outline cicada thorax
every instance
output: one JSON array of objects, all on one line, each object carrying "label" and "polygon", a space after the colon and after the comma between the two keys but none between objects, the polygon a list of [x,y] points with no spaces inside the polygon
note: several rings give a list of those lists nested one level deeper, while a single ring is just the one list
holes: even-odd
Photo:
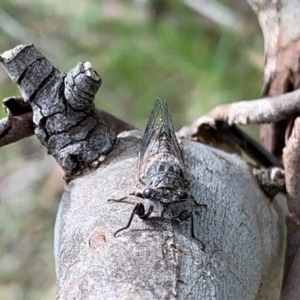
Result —
[{"label": "cicada thorax", "polygon": [[168,203],[175,202],[179,200],[181,201],[182,191],[184,191],[187,183],[185,179],[184,172],[181,163],[176,156],[173,155],[168,142],[163,135],[152,145],[151,153],[147,156],[148,160],[143,162],[145,165],[143,168],[144,172],[140,178],[140,181],[143,185],[143,189],[145,192],[143,196],[148,199],[156,200],[162,203]]},{"label": "cicada thorax", "polygon": [[156,156],[153,160],[149,162],[148,166],[145,170],[145,177],[140,178],[141,182],[145,187],[158,188],[171,188],[176,189],[185,188],[185,179],[183,175],[183,172],[175,157],[170,155],[167,155],[162,153],[162,154]]},{"label": "cicada thorax", "polygon": [[163,131],[152,144],[148,151],[147,160],[144,159],[142,162],[144,164],[143,168],[144,174],[140,174],[140,179],[144,185],[150,186],[154,188],[165,187],[173,187],[175,188],[183,185],[182,181],[184,182],[183,165],[182,167],[179,159],[175,156],[173,152],[170,144],[164,131]]}]

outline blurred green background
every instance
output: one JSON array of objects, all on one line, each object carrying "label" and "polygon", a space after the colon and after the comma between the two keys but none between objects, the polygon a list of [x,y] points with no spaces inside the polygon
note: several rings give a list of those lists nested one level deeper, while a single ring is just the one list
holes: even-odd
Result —
[{"label": "blurred green background", "polygon": [[[245,99],[258,98],[260,94],[263,63],[263,40],[255,17],[246,1],[235,0],[219,1],[171,1],[71,0],[60,1],[32,0],[0,1],[0,53],[19,44],[33,43],[60,70],[67,71],[81,60],[89,60],[104,80],[96,100],[97,106],[143,129],[156,97],[161,96],[167,99],[175,128],[190,124],[197,117],[205,113],[218,104]],[[40,145],[36,139],[32,137],[0,149],[0,299],[55,299],[55,274],[53,256],[53,229],[56,212],[63,187],[62,172],[53,160]],[[0,69],[0,98],[19,94],[16,86],[11,82],[5,72]],[[5,113],[1,109],[0,117],[4,119]],[[193,8],[187,3],[193,3]]]}]

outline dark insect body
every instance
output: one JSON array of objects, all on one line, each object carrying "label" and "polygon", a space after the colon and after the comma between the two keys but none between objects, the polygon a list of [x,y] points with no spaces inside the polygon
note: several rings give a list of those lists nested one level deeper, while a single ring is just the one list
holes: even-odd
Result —
[{"label": "dark insect body", "polygon": [[[185,177],[185,167],[182,152],[179,146],[168,110],[166,101],[158,98],[152,111],[141,141],[141,147],[139,155],[139,162],[138,166],[139,180],[143,187],[143,189],[136,191],[132,194],[145,200],[144,203],[139,203],[135,205],[129,220],[126,226],[116,231],[115,235],[121,231],[129,227],[135,214],[142,219],[147,219],[154,209],[154,205],[159,203],[163,206],[162,217],[170,204],[182,202],[194,198],[187,192],[187,187],[188,183]],[[190,213],[183,211],[176,219],[180,220],[192,217]],[[119,200],[121,202],[124,198]]]}]

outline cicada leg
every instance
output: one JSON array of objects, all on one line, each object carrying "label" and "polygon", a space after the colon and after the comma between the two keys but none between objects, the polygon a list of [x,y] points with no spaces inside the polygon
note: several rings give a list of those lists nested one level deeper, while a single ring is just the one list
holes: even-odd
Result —
[{"label": "cicada leg", "polygon": [[190,218],[190,236],[198,241],[201,245],[201,250],[204,251],[205,251],[205,244],[199,239],[195,236],[194,227],[194,217],[192,212],[188,210],[183,210],[183,211],[179,213],[179,215],[174,219],[180,222],[189,220]]},{"label": "cicada leg", "polygon": [[122,231],[130,227],[131,224],[134,216],[135,214],[139,216],[138,217],[142,219],[146,219],[149,217],[153,210],[153,206],[151,204],[149,207],[148,212],[145,212],[145,208],[143,204],[141,203],[137,203],[134,208],[126,225],[126,226],[118,230],[114,233],[115,238],[117,234]]}]

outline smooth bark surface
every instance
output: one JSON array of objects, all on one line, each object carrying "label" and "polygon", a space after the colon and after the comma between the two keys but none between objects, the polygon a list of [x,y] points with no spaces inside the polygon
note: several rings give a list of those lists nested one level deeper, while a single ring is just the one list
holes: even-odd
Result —
[{"label": "smooth bark surface", "polygon": [[[206,208],[193,205],[193,201],[188,201],[178,204],[178,212],[184,209],[193,210],[195,239],[190,236],[190,221],[180,223],[160,218],[160,211],[156,209],[149,219],[145,221],[135,217],[131,227],[114,238],[113,233],[127,223],[133,208],[132,204],[108,202],[111,198],[116,199],[126,196],[135,189],[137,184],[137,160],[141,133],[131,132],[119,140],[118,146],[98,169],[72,181],[67,186],[61,202],[56,224],[55,245],[55,253],[58,284],[58,299],[254,299],[259,296],[263,299],[274,299],[278,296],[280,283],[283,240],[283,213],[277,202],[269,202],[259,188],[251,173],[250,169],[240,158],[189,140],[183,140],[182,144],[191,192],[198,204],[207,204]],[[131,195],[129,199],[134,204],[138,199]],[[205,247],[203,252],[201,243],[197,239],[201,240]]]}]

